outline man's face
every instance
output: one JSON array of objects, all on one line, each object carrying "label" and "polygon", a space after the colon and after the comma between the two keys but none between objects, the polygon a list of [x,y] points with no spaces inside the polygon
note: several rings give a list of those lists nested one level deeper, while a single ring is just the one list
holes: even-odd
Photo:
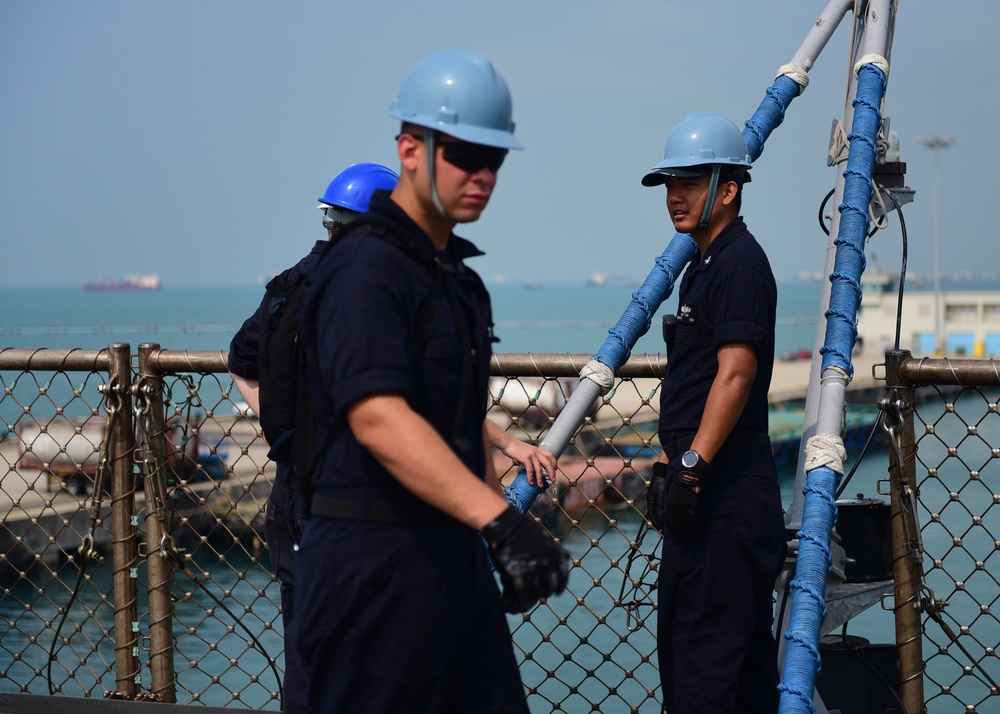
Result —
[{"label": "man's face", "polygon": [[670,217],[677,232],[690,234],[697,230],[704,208],[711,176],[704,175],[696,177],[667,177],[665,183],[667,191],[666,202]]},{"label": "man's face", "polygon": [[496,183],[498,169],[507,151],[460,141],[450,136],[438,133],[435,137],[435,167],[437,192],[442,205],[448,216],[460,223],[465,223],[477,220],[488,202]]}]

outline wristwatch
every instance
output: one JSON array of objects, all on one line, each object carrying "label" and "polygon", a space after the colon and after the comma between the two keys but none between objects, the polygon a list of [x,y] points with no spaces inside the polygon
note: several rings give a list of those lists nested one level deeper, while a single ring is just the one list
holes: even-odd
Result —
[{"label": "wristwatch", "polygon": [[686,450],[681,457],[681,465],[686,469],[700,473],[704,473],[709,468],[709,464],[696,450]]}]

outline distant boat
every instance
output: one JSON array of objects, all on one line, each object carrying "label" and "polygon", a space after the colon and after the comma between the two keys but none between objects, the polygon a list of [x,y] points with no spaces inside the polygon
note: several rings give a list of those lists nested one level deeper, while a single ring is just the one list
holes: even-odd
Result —
[{"label": "distant boat", "polygon": [[97,282],[88,282],[83,284],[83,289],[89,291],[126,291],[149,290],[157,290],[161,289],[161,284],[159,276],[155,274],[130,274],[124,275],[121,281],[113,282],[104,281],[103,279]]},{"label": "distant boat", "polygon": [[586,279],[585,283],[590,286],[612,286],[631,287],[637,285],[637,281],[633,277],[599,272],[594,272]]}]

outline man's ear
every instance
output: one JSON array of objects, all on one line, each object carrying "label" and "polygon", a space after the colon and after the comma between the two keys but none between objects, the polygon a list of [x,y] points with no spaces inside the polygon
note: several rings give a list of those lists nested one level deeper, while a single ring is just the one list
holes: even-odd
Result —
[{"label": "man's ear", "polygon": [[423,159],[420,149],[424,143],[419,141],[414,137],[407,133],[401,133],[397,139],[397,149],[400,162],[402,168],[410,172],[416,171],[420,163]]},{"label": "man's ear", "polygon": [[735,181],[730,180],[726,181],[721,181],[717,191],[720,194],[723,205],[730,205],[735,199],[739,190],[739,186]]}]

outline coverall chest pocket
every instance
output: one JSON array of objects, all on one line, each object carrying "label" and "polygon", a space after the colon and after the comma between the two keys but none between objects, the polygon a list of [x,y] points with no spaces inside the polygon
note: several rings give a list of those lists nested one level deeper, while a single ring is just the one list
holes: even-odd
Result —
[{"label": "coverall chest pocket", "polygon": [[698,347],[703,347],[711,344],[711,331],[705,328],[701,328],[690,324],[678,323],[675,340],[677,344]]}]

